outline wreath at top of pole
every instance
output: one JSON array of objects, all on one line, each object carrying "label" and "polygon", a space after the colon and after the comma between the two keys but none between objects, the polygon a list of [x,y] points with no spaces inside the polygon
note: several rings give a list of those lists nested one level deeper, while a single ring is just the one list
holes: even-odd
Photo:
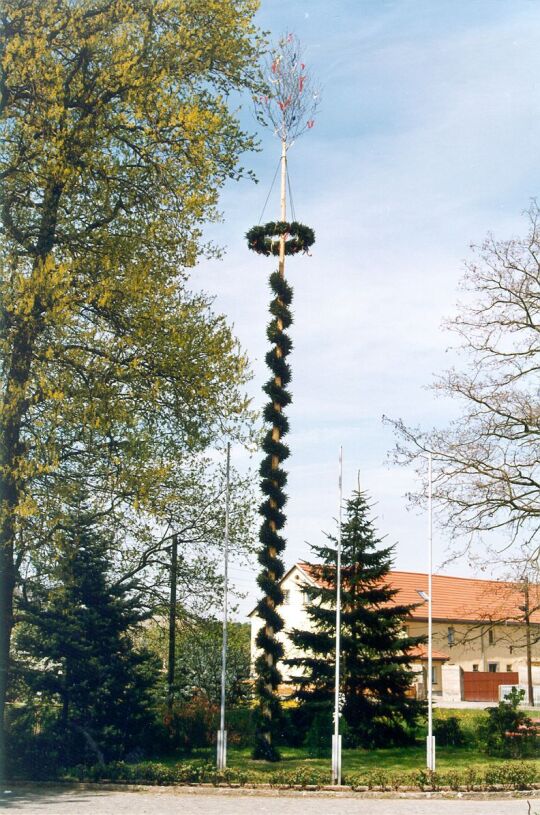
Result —
[{"label": "wreath at top of pole", "polygon": [[[313,128],[320,99],[320,91],[315,85],[304,61],[302,46],[294,34],[288,33],[279,40],[277,46],[268,56],[263,69],[268,93],[253,97],[256,119],[263,126],[271,128],[282,144],[282,160],[286,162],[286,152],[305,131]],[[285,236],[283,251],[286,256],[308,251],[315,241],[313,229],[295,221],[289,223],[282,220],[252,227],[246,235],[249,248],[259,254],[268,255],[280,255],[279,238]]]},{"label": "wreath at top of pole", "polygon": [[308,253],[315,240],[314,232],[310,227],[294,222],[269,222],[269,223],[252,227],[246,234],[249,249],[259,254],[279,256],[280,252],[280,237],[285,236],[284,255],[294,255],[301,251]]},{"label": "wreath at top of pole", "polygon": [[255,115],[260,124],[273,128],[275,134],[288,148],[307,130],[313,128],[320,99],[320,91],[314,84],[304,62],[301,44],[294,34],[288,33],[279,40],[277,48],[272,51],[266,61],[264,69],[268,92],[254,97]]}]

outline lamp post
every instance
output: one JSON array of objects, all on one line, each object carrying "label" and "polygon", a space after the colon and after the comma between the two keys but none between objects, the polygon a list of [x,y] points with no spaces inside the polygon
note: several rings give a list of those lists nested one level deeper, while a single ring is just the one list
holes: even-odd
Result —
[{"label": "lamp post", "polygon": [[339,497],[337,546],[336,561],[336,620],[335,653],[335,683],[334,706],[334,731],[332,739],[332,784],[341,785],[341,742],[342,738],[339,732],[340,704],[340,659],[341,637],[341,549],[342,527],[342,487],[343,453],[342,447],[340,447],[339,456],[339,467],[338,490]]},{"label": "lamp post", "polygon": [[433,663],[433,651],[432,647],[433,637],[432,612],[432,584],[433,562],[433,516],[432,507],[433,503],[432,496],[432,454],[428,454],[428,728],[426,758],[426,762],[428,770],[435,771],[436,758],[435,737],[433,735],[433,683],[432,679]]},{"label": "lamp post", "polygon": [[170,590],[169,609],[169,632],[168,655],[167,688],[167,706],[169,719],[172,720],[174,701],[176,634],[177,592],[178,548],[178,534],[173,534],[171,538]]},{"label": "lamp post", "polygon": [[428,660],[426,681],[427,685],[428,715],[428,732],[426,742],[426,765],[428,770],[435,771],[436,759],[436,751],[435,738],[433,734],[433,683],[432,679],[433,669],[433,651],[432,646],[433,640],[432,609],[432,579],[433,567],[432,500],[432,453],[428,457],[428,591],[416,590],[423,601],[428,603]]},{"label": "lamp post", "polygon": [[224,582],[223,615],[222,654],[220,724],[220,728],[217,734],[217,770],[224,770],[226,766],[227,744],[227,732],[225,728],[225,712],[226,678],[227,644],[228,606],[228,564],[229,530],[230,488],[230,443],[228,441],[226,459],[226,495],[224,541]]}]

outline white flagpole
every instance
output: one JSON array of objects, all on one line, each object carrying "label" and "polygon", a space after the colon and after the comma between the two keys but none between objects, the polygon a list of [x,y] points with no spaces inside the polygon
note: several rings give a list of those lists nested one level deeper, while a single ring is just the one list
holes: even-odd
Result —
[{"label": "white flagpole", "polygon": [[427,682],[428,686],[428,725],[427,748],[427,768],[432,771],[435,771],[435,743],[433,733],[433,683],[432,679],[433,665],[433,651],[432,647],[433,637],[432,610],[432,597],[433,549],[433,500],[432,495],[433,491],[432,458],[431,452],[428,456],[428,672]]},{"label": "white flagpole", "polygon": [[227,638],[228,610],[228,565],[229,531],[230,491],[230,443],[228,441],[226,459],[226,495],[224,541],[224,588],[223,611],[222,656],[221,689],[220,726],[217,736],[217,767],[220,771],[226,768],[227,741],[227,733],[225,729],[225,706],[226,684]]},{"label": "white flagpole", "polygon": [[343,463],[343,450],[340,445],[339,458],[339,474],[338,487],[339,497],[338,522],[336,573],[336,634],[335,657],[335,688],[334,711],[334,732],[332,740],[332,784],[341,785],[341,737],[339,733],[339,725],[340,711],[339,707],[340,695],[340,662],[341,620],[341,549],[342,527],[342,485]]}]

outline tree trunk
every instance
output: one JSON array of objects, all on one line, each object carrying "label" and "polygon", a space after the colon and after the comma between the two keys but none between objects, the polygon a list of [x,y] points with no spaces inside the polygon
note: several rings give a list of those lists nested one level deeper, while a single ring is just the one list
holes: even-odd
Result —
[{"label": "tree trunk", "polygon": [[9,541],[0,547],[0,785],[6,781],[6,728],[5,715],[11,633],[13,625],[13,598],[14,582],[13,549]]},{"label": "tree trunk", "polygon": [[0,428],[0,782],[6,778],[6,701],[10,660],[10,645],[13,626],[13,601],[15,585],[15,572],[14,553],[16,529],[15,524],[15,511],[19,503],[21,483],[17,475],[22,420],[26,410],[26,394],[29,378],[34,337],[28,323],[24,323],[15,336],[10,366],[5,385]]},{"label": "tree trunk", "polygon": [[43,211],[37,240],[34,250],[33,272],[28,284],[33,296],[33,303],[30,313],[16,317],[11,346],[11,355],[3,390],[0,419],[0,781],[5,780],[6,766],[6,700],[10,663],[10,647],[13,624],[13,602],[16,579],[14,558],[16,533],[15,512],[19,504],[22,485],[19,469],[19,459],[22,455],[21,444],[21,430],[24,417],[29,407],[27,396],[34,345],[40,330],[42,313],[45,309],[41,295],[38,275],[55,242],[58,208],[64,184],[51,180],[45,187],[43,197]]},{"label": "tree trunk", "polygon": [[528,703],[532,708],[534,705],[534,692],[532,672],[532,657],[531,634],[530,614],[529,593],[529,588],[528,577],[526,576],[524,584],[525,615],[526,637],[526,653],[527,671]]}]

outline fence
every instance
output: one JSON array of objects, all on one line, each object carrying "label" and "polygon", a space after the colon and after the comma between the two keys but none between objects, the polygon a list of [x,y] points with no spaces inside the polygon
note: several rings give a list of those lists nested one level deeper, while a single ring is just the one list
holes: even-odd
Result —
[{"label": "fence", "polygon": [[463,685],[464,699],[467,701],[492,701],[497,702],[499,699],[499,688],[501,685],[507,687],[518,686],[519,682],[519,676],[517,672],[463,672]]},{"label": "fence", "polygon": [[[505,696],[509,694],[513,688],[524,691],[524,699],[521,705],[528,706],[528,686],[521,684],[514,684],[512,685],[499,685],[499,701],[503,700]],[[533,686],[533,696],[534,706],[540,706],[540,686]]]}]

